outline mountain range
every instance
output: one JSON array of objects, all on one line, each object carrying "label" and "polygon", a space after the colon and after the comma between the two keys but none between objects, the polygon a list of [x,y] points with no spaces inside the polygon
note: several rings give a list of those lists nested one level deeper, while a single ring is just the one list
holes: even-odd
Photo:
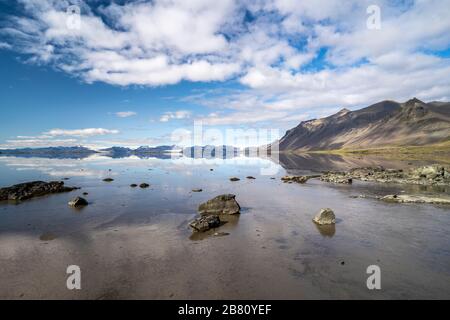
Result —
[{"label": "mountain range", "polygon": [[[272,151],[289,152],[299,152],[333,150],[342,150],[375,149],[389,147],[420,146],[427,146],[439,143],[450,143],[450,102],[439,102],[435,101],[426,103],[416,98],[414,98],[402,103],[389,100],[382,101],[361,109],[353,111],[344,108],[335,114],[322,118],[304,121],[287,132],[278,142],[278,147],[273,143],[259,148],[255,147],[243,149],[246,154],[252,150],[256,150],[268,148]],[[141,157],[147,157],[156,154],[166,154],[176,152],[189,157],[216,157],[216,150],[225,154],[234,156],[240,152],[238,148],[231,146],[194,146],[186,148],[181,148],[171,145],[163,145],[154,147],[143,146],[136,149],[117,146],[96,151],[81,146],[75,147],[63,147],[31,148],[0,150],[0,154],[26,157],[37,156],[66,157],[84,157],[97,153],[104,154],[111,157],[127,157],[133,155]],[[219,158],[224,156],[218,153]]]},{"label": "mountain range", "polygon": [[416,98],[414,98],[402,103],[387,100],[379,102],[362,109],[352,111],[344,109],[328,117],[304,121],[294,128],[287,131],[285,135],[279,140],[279,151],[307,151],[324,150],[377,148],[407,146],[423,146],[450,141],[450,102],[432,102],[426,103]]}]

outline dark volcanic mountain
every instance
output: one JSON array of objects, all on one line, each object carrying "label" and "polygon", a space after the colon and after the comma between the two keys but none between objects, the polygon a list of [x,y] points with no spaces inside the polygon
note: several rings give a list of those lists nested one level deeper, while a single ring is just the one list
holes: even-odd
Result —
[{"label": "dark volcanic mountain", "polygon": [[383,101],[362,109],[354,111],[343,109],[337,113],[328,117],[300,122],[298,126],[286,132],[279,142],[279,151],[293,151],[348,149],[373,148],[393,146],[419,146],[446,141],[450,140],[450,102],[435,102],[425,103],[415,98],[403,103],[392,101]]}]

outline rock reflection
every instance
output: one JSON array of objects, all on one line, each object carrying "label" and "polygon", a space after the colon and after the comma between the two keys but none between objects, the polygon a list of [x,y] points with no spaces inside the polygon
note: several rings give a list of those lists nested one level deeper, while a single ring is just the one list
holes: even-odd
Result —
[{"label": "rock reflection", "polygon": [[215,234],[218,233],[217,237],[223,237],[223,236],[231,234],[233,229],[237,226],[240,216],[239,214],[235,215],[220,215],[221,222],[221,226],[218,228],[212,229],[205,232],[193,232],[189,239],[193,241],[197,241],[202,240],[213,237],[216,237]]},{"label": "rock reflection", "polygon": [[330,238],[334,236],[336,231],[335,226],[334,224],[328,225],[319,225],[315,223],[314,224],[315,226],[319,232],[323,237],[330,237]]}]

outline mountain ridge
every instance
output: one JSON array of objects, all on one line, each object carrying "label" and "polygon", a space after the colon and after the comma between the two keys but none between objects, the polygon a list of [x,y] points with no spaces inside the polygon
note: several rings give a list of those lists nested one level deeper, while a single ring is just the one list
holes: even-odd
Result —
[{"label": "mountain ridge", "polygon": [[384,100],[361,109],[352,111],[345,108],[334,114],[327,117],[303,121],[295,127],[287,131],[285,135],[279,140],[279,151],[314,151],[344,149],[373,148],[395,146],[420,146],[447,141],[450,137],[450,102],[435,102],[426,103],[416,98],[414,98],[402,103],[390,100]]}]

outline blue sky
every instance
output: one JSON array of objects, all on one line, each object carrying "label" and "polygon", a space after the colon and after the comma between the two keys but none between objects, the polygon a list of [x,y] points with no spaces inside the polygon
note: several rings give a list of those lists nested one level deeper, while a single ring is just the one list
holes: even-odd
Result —
[{"label": "blue sky", "polygon": [[[134,146],[172,143],[171,136],[174,132],[192,133],[194,122],[203,124],[204,129],[217,129],[223,134],[228,129],[257,130],[273,129],[280,135],[303,120],[330,115],[343,107],[355,109],[386,99],[404,101],[414,96],[426,101],[437,100],[450,100],[450,1],[344,1],[330,0],[308,1],[280,0],[238,1],[182,0],[126,1],[63,1],[43,0],[13,1],[0,0],[0,148],[32,147],[80,144],[97,148],[115,145]],[[257,144],[267,143],[278,135],[268,136],[261,133]],[[367,8],[375,4],[379,10],[379,17]]]}]

